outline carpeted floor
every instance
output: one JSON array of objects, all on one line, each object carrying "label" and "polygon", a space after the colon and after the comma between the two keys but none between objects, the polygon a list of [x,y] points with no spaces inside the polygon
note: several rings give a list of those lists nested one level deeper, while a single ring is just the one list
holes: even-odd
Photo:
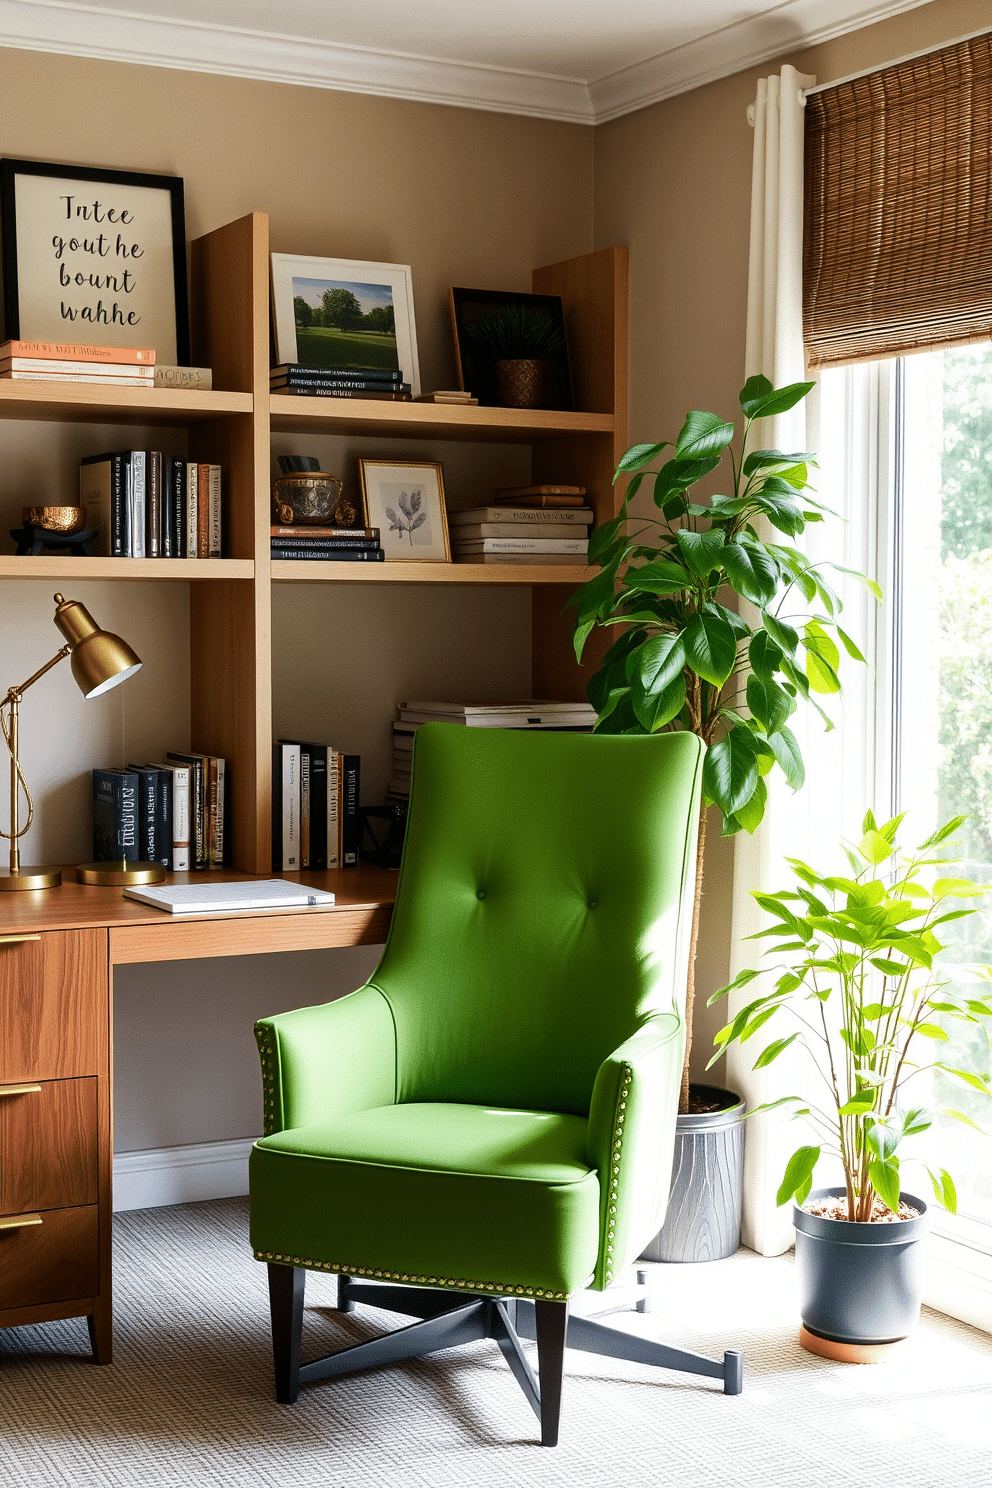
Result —
[{"label": "carpeted floor", "polygon": [[[295,1407],[278,1407],[272,1394],[264,1268],[247,1252],[245,1201],[232,1200],[116,1216],[117,1363],[101,1369],[88,1362],[84,1322],[0,1331],[0,1484],[44,1488],[62,1484],[122,1488],[241,1488],[615,1488],[798,1488],[815,1482],[831,1488],[910,1483],[916,1488],[986,1488],[992,1481],[992,1339],[932,1313],[900,1357],[877,1367],[838,1366],[811,1357],[799,1348],[791,1262],[761,1260],[748,1253],[708,1267],[652,1267],[653,1314],[621,1314],[621,1325],[716,1355],[734,1345],[746,1353],[744,1394],[732,1399],[712,1383],[578,1354],[568,1355],[559,1448],[544,1451],[535,1444],[537,1422],[492,1343],[481,1342],[431,1360],[306,1388]],[[318,1275],[309,1279],[304,1358],[370,1335],[380,1314],[333,1314],[335,1281]]]}]

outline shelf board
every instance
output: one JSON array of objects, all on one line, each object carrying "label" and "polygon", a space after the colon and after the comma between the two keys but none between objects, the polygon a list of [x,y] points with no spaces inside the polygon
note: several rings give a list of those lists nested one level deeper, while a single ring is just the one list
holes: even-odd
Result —
[{"label": "shelf board", "polygon": [[464,440],[487,443],[504,442],[526,443],[580,433],[613,434],[615,425],[614,415],[610,414],[413,403],[392,403],[386,401],[273,394],[270,399],[270,419],[272,431],[346,435],[431,437],[442,440]]},{"label": "shelf board", "polygon": [[273,560],[271,564],[272,582],[321,583],[358,583],[526,586],[551,584],[576,586],[586,581],[587,570],[579,565],[441,563],[421,561],[390,561],[378,563],[323,561]]},{"label": "shelf board", "polygon": [[116,424],[184,425],[229,414],[250,414],[254,406],[251,393],[178,390],[163,388],[135,388],[54,382],[0,380],[0,418]]},{"label": "shelf board", "polygon": [[65,579],[166,581],[179,582],[218,579],[252,579],[254,575],[254,561],[241,559],[147,559],[48,555],[34,556],[0,555],[0,579],[50,579],[60,581]]}]

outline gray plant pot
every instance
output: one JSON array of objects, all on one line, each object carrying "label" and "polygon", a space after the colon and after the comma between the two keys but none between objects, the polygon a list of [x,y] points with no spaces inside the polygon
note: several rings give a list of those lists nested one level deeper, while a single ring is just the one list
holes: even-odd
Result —
[{"label": "gray plant pot", "polygon": [[[855,1344],[882,1344],[903,1339],[918,1322],[921,1301],[923,1245],[929,1226],[928,1206],[920,1199],[904,1192],[900,1198],[920,1210],[919,1218],[883,1223],[862,1223],[812,1216],[794,1205],[793,1216],[796,1232],[796,1259],[802,1321],[810,1332],[837,1342]],[[813,1190],[811,1198],[842,1196],[846,1190],[838,1187]]]},{"label": "gray plant pot", "polygon": [[722,1259],[735,1253],[740,1246],[744,1142],[744,1103],[738,1095],[718,1087],[692,1086],[694,1092],[719,1098],[722,1108],[712,1112],[678,1115],[669,1206],[663,1228],[643,1251],[644,1259],[676,1263],[688,1263]]}]

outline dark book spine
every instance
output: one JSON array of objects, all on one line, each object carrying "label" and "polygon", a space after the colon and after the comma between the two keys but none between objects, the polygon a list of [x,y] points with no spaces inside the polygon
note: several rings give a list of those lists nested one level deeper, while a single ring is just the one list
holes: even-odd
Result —
[{"label": "dark book spine", "polygon": [[357,381],[381,384],[396,384],[404,382],[402,369],[364,368],[323,368],[301,364],[284,364],[279,367],[273,368],[270,375],[275,380],[300,377],[314,380]]},{"label": "dark book spine", "polygon": [[360,756],[344,754],[342,758],[343,789],[342,794],[343,813],[342,854],[344,867],[358,866],[361,833],[360,798]]},{"label": "dark book spine", "polygon": [[388,383],[364,378],[338,377],[327,377],[316,375],[291,373],[284,377],[272,380],[275,387],[292,386],[316,387],[336,390],[362,392],[367,391],[384,393],[389,392],[410,391],[411,384],[400,381]]},{"label": "dark book spine", "polygon": [[92,773],[93,785],[93,843],[94,861],[111,862],[138,862],[138,805],[139,783],[137,774],[128,771],[95,769]]},{"label": "dark book spine", "polygon": [[159,860],[158,843],[158,792],[157,771],[133,766],[138,782],[138,841],[139,859],[144,862],[155,862]]},{"label": "dark book spine", "polygon": [[281,745],[275,744],[273,749],[272,792],[272,872],[281,872],[283,851],[282,836],[283,749]]},{"label": "dark book spine", "polygon": [[302,547],[309,547],[331,552],[353,550],[374,551],[380,547],[379,540],[362,537],[350,538],[314,538],[302,536],[296,537],[275,537],[270,540],[272,549],[292,551]]},{"label": "dark book spine", "polygon": [[294,560],[300,559],[334,561],[368,561],[377,562],[384,561],[385,555],[383,549],[379,548],[368,550],[328,550],[310,545],[303,548],[288,549],[272,548],[272,556],[279,559]]},{"label": "dark book spine", "polygon": [[127,494],[123,452],[115,452],[110,457],[111,490],[110,495],[110,550],[112,556],[127,556]]},{"label": "dark book spine", "polygon": [[186,481],[187,466],[184,460],[175,458],[172,465],[171,481],[168,496],[169,505],[174,531],[174,540],[173,557],[187,557],[187,526]]},{"label": "dark book spine", "polygon": [[146,557],[155,558],[162,556],[163,536],[162,463],[162,454],[156,450],[147,454],[146,549]]},{"label": "dark book spine", "polygon": [[169,455],[162,455],[162,501],[163,507],[162,530],[162,556],[169,559],[177,556],[175,545],[175,528],[171,498],[174,458]]},{"label": "dark book spine", "polygon": [[327,793],[328,785],[327,762],[327,745],[310,744],[305,746],[309,752],[309,868],[316,870],[327,869]]},{"label": "dark book spine", "polygon": [[158,838],[158,850],[155,860],[168,869],[173,868],[173,776],[171,771],[163,769],[156,770],[158,791],[157,808]]}]

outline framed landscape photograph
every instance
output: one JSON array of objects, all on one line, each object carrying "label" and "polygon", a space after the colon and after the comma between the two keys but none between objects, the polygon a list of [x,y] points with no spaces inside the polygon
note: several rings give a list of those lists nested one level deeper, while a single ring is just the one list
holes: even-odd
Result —
[{"label": "framed landscape photograph", "polygon": [[411,270],[407,265],[277,254],[271,254],[272,299],[276,364],[296,364],[353,373],[364,371],[401,371],[415,398],[420,391]]},{"label": "framed landscape photograph", "polygon": [[5,339],[133,348],[153,348],[160,364],[189,365],[190,356],[183,178],[4,158],[0,164]]},{"label": "framed landscape photograph", "polygon": [[554,350],[538,358],[538,383],[534,407],[572,411],[574,404],[562,300],[557,296],[452,287],[448,292],[459,389],[471,391],[483,406],[503,406],[496,379],[496,356],[473,328],[495,322],[508,308],[522,311],[525,319],[542,326],[557,343]]},{"label": "framed landscape photograph", "polygon": [[379,528],[386,560],[451,562],[441,464],[429,462],[408,462],[362,459],[359,464],[362,491],[365,499],[368,525]]}]

